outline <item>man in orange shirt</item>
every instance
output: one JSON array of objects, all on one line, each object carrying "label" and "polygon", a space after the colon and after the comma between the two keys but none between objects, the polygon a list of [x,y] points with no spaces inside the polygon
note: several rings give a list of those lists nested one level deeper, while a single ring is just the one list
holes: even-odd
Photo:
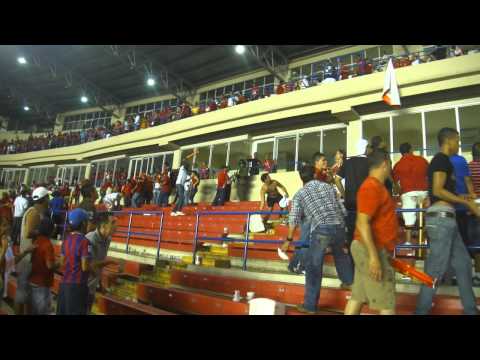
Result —
[{"label": "man in orange shirt", "polygon": [[217,191],[216,195],[212,204],[214,206],[219,206],[217,205],[223,206],[225,201],[226,195],[226,186],[229,179],[227,172],[227,166],[223,166],[221,170],[219,172],[217,178]]},{"label": "man in orange shirt", "polygon": [[[429,164],[424,158],[413,154],[412,147],[409,143],[404,143],[400,145],[400,150],[402,157],[393,168],[393,179],[400,189],[402,204],[402,209],[413,209],[418,207],[428,196],[428,182],[427,173]],[[415,224],[417,217],[417,213],[413,212],[404,212],[402,215],[404,220],[406,233],[406,243],[411,244],[411,229]]]},{"label": "man in orange shirt", "polygon": [[368,304],[370,309],[377,310],[383,315],[395,315],[395,273],[389,261],[390,254],[394,249],[397,240],[398,222],[395,211],[395,203],[391,197],[385,185],[385,181],[390,177],[391,165],[388,152],[379,149],[371,153],[368,158],[369,176],[362,184],[357,194],[357,217],[356,228],[351,248],[355,269],[354,279],[351,298],[348,303],[345,310],[345,315],[359,315],[364,304]]}]

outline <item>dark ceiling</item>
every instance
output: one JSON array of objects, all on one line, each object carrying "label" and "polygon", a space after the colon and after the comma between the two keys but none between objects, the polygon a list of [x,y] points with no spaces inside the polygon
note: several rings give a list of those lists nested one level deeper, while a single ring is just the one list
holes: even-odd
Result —
[{"label": "dark ceiling", "polygon": [[[81,78],[107,94],[122,102],[168,94],[169,90],[161,87],[159,83],[153,88],[145,85],[146,72],[137,67],[137,71],[131,69],[126,56],[115,57],[109,45],[22,45],[14,46],[0,45],[0,114],[23,123],[42,123],[49,122],[43,114],[39,114],[34,111],[24,112],[23,107],[26,102],[31,100],[47,106],[53,114],[79,109],[84,105],[78,101],[83,92],[79,81],[73,81],[69,88],[62,71],[66,70],[71,72],[75,79]],[[212,82],[262,68],[251,55],[240,56],[234,52],[234,45],[120,45],[121,50],[125,47],[134,48],[138,59],[147,58],[163,65],[169,70],[170,78],[175,74],[182,78],[197,88]],[[289,60],[338,47],[334,45],[275,45]],[[24,56],[29,62],[25,65],[20,65],[17,61],[18,56]],[[55,78],[49,64],[57,64],[57,77]],[[39,64],[33,63],[33,56],[41,60]],[[11,87],[16,89],[15,95],[11,95]],[[159,67],[153,65],[154,72]]]}]

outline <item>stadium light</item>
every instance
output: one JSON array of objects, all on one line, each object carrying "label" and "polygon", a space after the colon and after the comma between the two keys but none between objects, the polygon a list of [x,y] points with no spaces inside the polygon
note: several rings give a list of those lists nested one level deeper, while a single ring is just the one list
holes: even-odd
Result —
[{"label": "stadium light", "polygon": [[244,54],[245,50],[245,46],[243,45],[238,45],[235,47],[235,51],[238,52],[236,53],[241,55]]},{"label": "stadium light", "polygon": [[152,78],[148,78],[147,83],[149,86],[154,86],[155,84],[155,80]]},{"label": "stadium light", "polygon": [[82,96],[81,98],[81,102],[83,103],[87,103],[88,102],[88,98],[86,96]]},{"label": "stadium light", "polygon": [[24,110],[27,111],[31,110],[30,109],[28,106],[24,106]]},{"label": "stadium light", "polygon": [[27,63],[26,59],[24,58],[26,57],[18,57],[17,59],[18,63],[23,65]]}]

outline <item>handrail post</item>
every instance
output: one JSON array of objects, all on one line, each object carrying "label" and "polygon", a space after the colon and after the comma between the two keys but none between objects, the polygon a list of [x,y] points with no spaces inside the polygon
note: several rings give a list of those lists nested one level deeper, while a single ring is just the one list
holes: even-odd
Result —
[{"label": "handrail post", "polygon": [[196,220],[194,234],[193,250],[193,254],[192,265],[194,265],[196,264],[195,257],[196,259],[197,248],[198,238],[198,234],[199,222],[200,214],[198,211],[196,214]]},{"label": "handrail post", "polygon": [[65,239],[66,228],[67,224],[68,214],[68,210],[65,211],[65,216],[63,228],[62,235],[62,241],[66,240]]},{"label": "handrail post", "polygon": [[248,213],[247,216],[246,233],[244,243],[243,263],[243,265],[242,270],[245,271],[247,270],[247,265],[248,247],[249,237],[249,233],[250,213]]},{"label": "handrail post", "polygon": [[157,262],[159,260],[160,250],[160,245],[161,239],[163,232],[163,226],[164,216],[164,212],[162,211],[160,220],[159,235],[158,233],[157,248],[156,258]]},{"label": "handrail post", "polygon": [[[419,215],[419,220],[418,239],[418,243],[419,245],[423,245],[427,242],[424,241],[424,215],[423,211],[421,211],[422,208],[423,210],[423,201],[421,201],[418,205],[420,210],[418,215]],[[423,248],[419,248],[416,254],[418,258],[423,259],[426,252]]]},{"label": "handrail post", "polygon": [[131,227],[132,217],[132,213],[130,210],[129,215],[129,221],[127,233],[126,246],[126,254],[130,253],[129,252],[129,245],[130,235]]}]

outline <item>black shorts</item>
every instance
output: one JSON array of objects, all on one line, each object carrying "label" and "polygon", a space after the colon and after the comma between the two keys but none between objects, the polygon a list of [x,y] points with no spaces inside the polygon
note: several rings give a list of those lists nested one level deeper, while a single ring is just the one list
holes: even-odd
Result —
[{"label": "black shorts", "polygon": [[88,311],[88,304],[89,290],[86,284],[69,284],[61,283],[60,286],[57,304],[57,315],[87,315]]},{"label": "black shorts", "polygon": [[277,196],[273,197],[267,196],[267,203],[268,207],[273,208],[275,204],[280,202],[281,201],[283,197],[279,194]]}]

